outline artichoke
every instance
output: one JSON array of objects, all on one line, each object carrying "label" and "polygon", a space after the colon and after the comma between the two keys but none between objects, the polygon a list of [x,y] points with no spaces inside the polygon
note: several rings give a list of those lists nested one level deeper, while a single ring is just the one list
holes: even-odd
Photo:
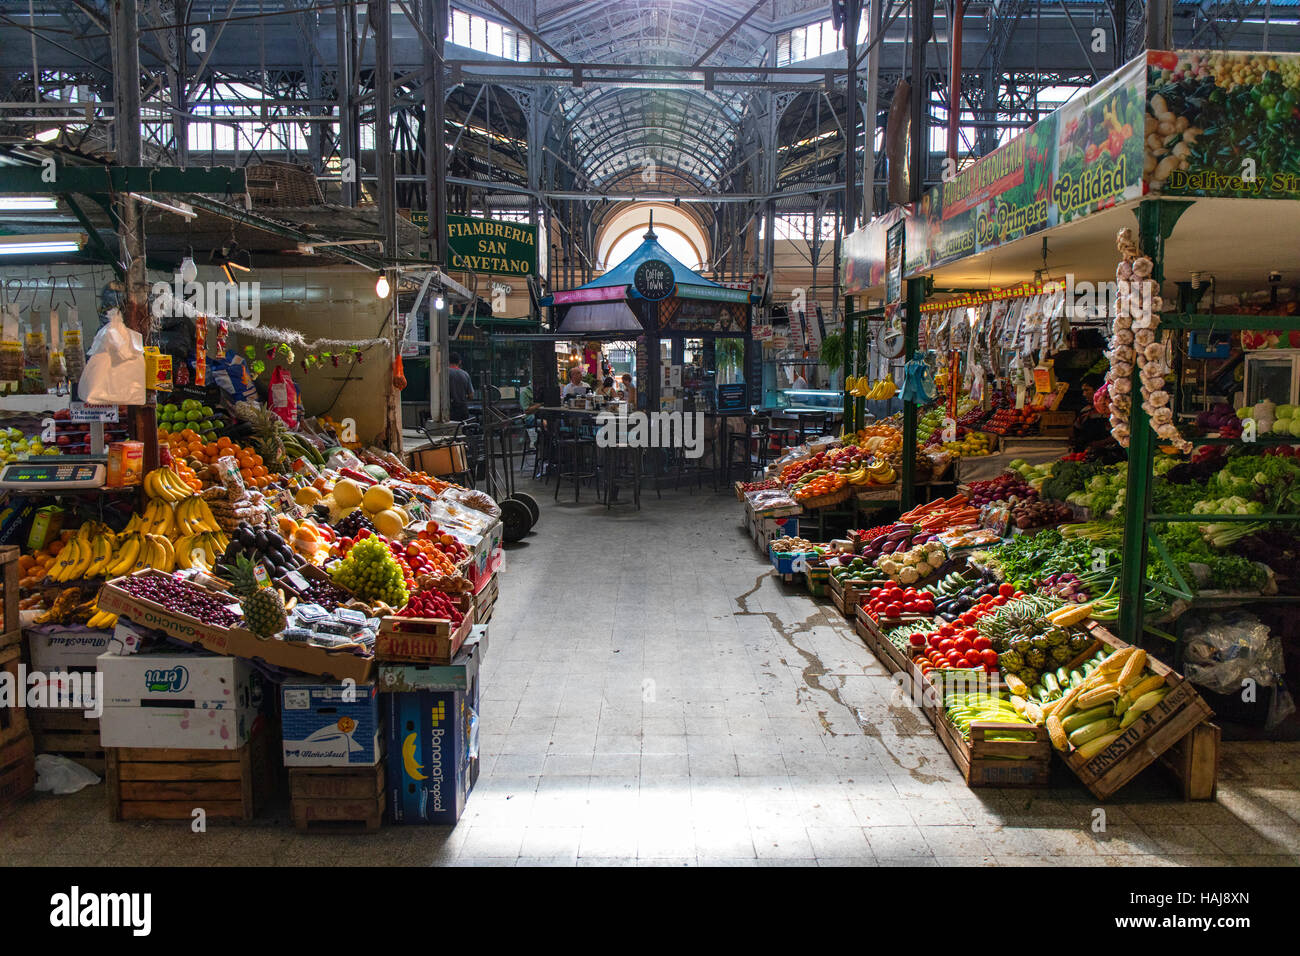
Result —
[{"label": "artichoke", "polygon": [[1027,665],[1037,670],[1041,670],[1046,664],[1046,653],[1042,648],[1036,647],[1032,647],[1025,653],[1024,658]]},{"label": "artichoke", "polygon": [[1022,655],[1014,649],[1003,652],[999,658],[999,664],[1003,669],[1013,673],[1018,672],[1024,665],[1024,661]]}]

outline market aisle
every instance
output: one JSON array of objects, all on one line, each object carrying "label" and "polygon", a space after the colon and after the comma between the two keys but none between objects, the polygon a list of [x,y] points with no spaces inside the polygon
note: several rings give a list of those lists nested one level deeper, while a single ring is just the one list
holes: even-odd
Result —
[{"label": "market aisle", "polygon": [[286,825],[285,806],[274,807],[253,825],[192,834],[182,825],[108,823],[102,785],[69,797],[38,796],[0,821],[0,863],[23,865],[265,864],[270,865],[406,864],[734,865],[1141,864],[1300,865],[1300,744],[1225,744],[1218,804],[1181,804],[1157,769],[1106,806],[1106,833],[1091,830],[1096,802],[1067,773],[1044,792],[968,790],[920,713],[895,697],[895,685],[832,607],[777,582],[737,524],[739,509],[731,496],[668,494],[644,499],[642,512],[553,504],[545,495],[538,532],[510,552],[485,658],[481,731],[482,775],[457,828],[385,826],[378,834],[302,836]]}]

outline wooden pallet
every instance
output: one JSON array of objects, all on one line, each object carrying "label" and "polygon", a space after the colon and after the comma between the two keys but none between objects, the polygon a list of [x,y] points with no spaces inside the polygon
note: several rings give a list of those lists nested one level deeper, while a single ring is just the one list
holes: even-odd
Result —
[{"label": "wooden pallet", "polygon": [[6,672],[19,697],[13,707],[0,707],[0,746],[30,735],[27,714],[23,704],[22,696],[25,692],[25,686],[17,679],[21,658],[21,647],[17,644],[11,644],[0,651],[0,672]]},{"label": "wooden pallet", "polygon": [[25,733],[0,744],[0,811],[32,792],[36,784],[35,757],[31,735]]},{"label": "wooden pallet", "polygon": [[98,718],[87,718],[82,710],[43,709],[30,711],[29,721],[37,753],[57,755],[71,760],[101,776],[106,773],[106,753],[100,741],[100,722]]},{"label": "wooden pallet", "polygon": [[289,786],[291,797],[291,813],[295,828],[303,832],[376,832],[384,819],[386,806],[385,767],[382,760],[376,766],[360,768],[290,768],[289,773]]},{"label": "wooden pallet", "polygon": [[1160,762],[1173,774],[1181,789],[1184,800],[1212,800],[1216,797],[1221,737],[1221,729],[1214,723],[1207,721],[1197,726],[1177,743],[1159,756]]},{"label": "wooden pallet", "polygon": [[[933,721],[937,735],[962,773],[968,787],[1007,787],[1026,788],[1047,786],[1050,778],[1051,744],[1045,727],[1014,723],[976,721],[971,724],[969,738],[964,737],[947,716],[941,708]],[[1006,731],[1034,732],[1033,741],[989,740],[986,735]]]},{"label": "wooden pallet", "polygon": [[[1212,716],[1213,712],[1188,681],[1159,660],[1149,656],[1147,668],[1164,679],[1170,691],[1155,707],[1145,713],[1106,749],[1086,761],[1075,754],[1062,754],[1062,759],[1097,798],[1104,801]],[[1112,651],[1128,646],[1094,621],[1088,624],[1091,633]]]},{"label": "wooden pallet", "polygon": [[276,775],[269,744],[272,733],[261,727],[241,749],[229,751],[157,748],[109,748],[106,752],[106,779],[111,820],[191,820],[194,809],[204,809],[207,820],[250,821],[269,797]]}]

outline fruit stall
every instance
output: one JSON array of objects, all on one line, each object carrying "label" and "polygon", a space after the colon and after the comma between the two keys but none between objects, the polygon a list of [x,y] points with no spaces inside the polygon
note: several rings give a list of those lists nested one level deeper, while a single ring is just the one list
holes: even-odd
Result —
[{"label": "fruit stall", "polygon": [[23,390],[0,396],[3,508],[0,519],[6,622],[0,641],[0,666],[16,674],[22,666],[39,701],[0,708],[0,805],[23,798],[35,784],[37,754],[103,779],[108,813],[113,820],[188,820],[197,805],[212,819],[247,820],[288,794],[289,817],[299,829],[375,829],[382,823],[455,823],[476,780],[479,673],[503,567],[501,506],[490,495],[414,468],[376,436],[360,436],[348,409],[309,415],[285,368],[304,378],[323,368],[360,362],[370,348],[392,349],[390,340],[314,340],[262,325],[246,350],[234,345],[245,329],[237,323],[192,313],[190,347],[171,364],[154,358],[140,389],[153,416],[141,417],[134,402],[79,399],[91,388],[78,371],[97,357],[47,364],[48,375],[10,376]]},{"label": "fruit stall", "polygon": [[[845,337],[871,354],[901,337],[904,410],[898,419],[900,457],[895,517],[821,535],[809,521],[766,543],[775,570],[817,594],[815,571],[829,572],[827,596],[891,673],[900,674],[970,786],[1047,786],[1075,779],[1101,800],[1113,795],[1149,766],[1164,764],[1184,798],[1213,798],[1219,737],[1293,737],[1297,626],[1289,610],[1300,598],[1300,467],[1293,438],[1300,433],[1300,381],[1292,336],[1300,333],[1299,178],[1291,168],[1300,127],[1254,133],[1247,145],[1269,159],[1252,191],[1226,167],[1217,143],[1236,118],[1254,120],[1300,76],[1297,56],[1150,52],[1018,138],[928,194],[917,214],[884,217],[845,242],[849,324]],[[819,503],[874,459],[854,430],[869,425],[855,391],[845,390],[845,431],[838,448],[811,450],[768,477],[764,493]],[[952,457],[952,493],[927,494],[915,471],[928,448]],[[896,264],[903,280],[893,308],[858,308],[859,296],[891,298],[886,272]],[[1099,440],[1069,443],[1078,423],[1099,418]],[[902,223],[906,251],[892,257],[887,240]],[[983,175],[980,165],[997,162],[1015,176]],[[1079,393],[1090,378],[1097,386],[1088,404]]]}]

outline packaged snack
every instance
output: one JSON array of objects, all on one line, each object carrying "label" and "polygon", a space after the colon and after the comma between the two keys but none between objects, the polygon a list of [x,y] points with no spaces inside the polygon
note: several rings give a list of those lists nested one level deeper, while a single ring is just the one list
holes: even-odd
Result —
[{"label": "packaged snack", "polygon": [[106,486],[112,488],[128,487],[141,484],[143,472],[143,443],[138,441],[111,442],[108,449]]}]

